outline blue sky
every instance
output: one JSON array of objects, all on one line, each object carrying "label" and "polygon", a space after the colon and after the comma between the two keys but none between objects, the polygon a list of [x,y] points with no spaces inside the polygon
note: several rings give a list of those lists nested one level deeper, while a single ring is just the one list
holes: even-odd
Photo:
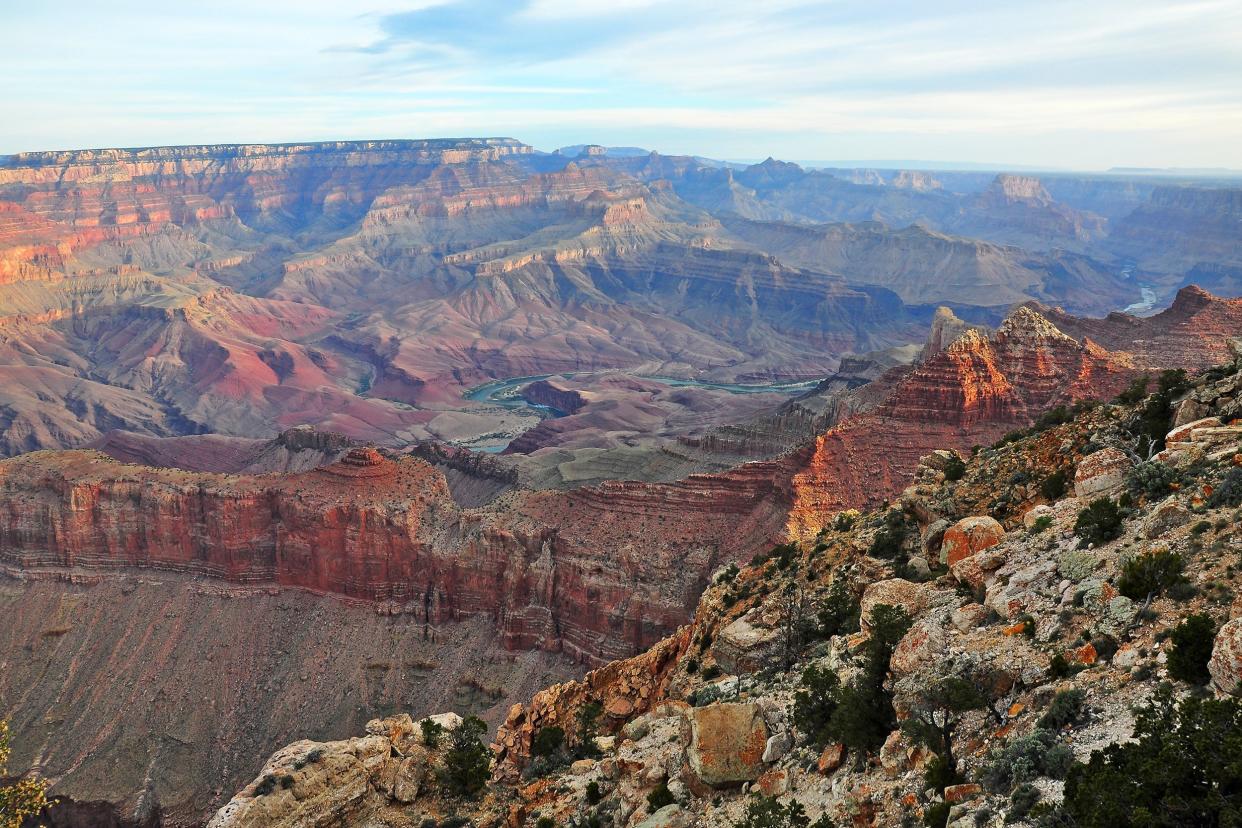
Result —
[{"label": "blue sky", "polygon": [[149,2],[44,0],[38,3],[0,0],[5,47],[0,54],[0,152],[75,147],[509,134],[543,149],[585,141],[741,159],[921,159],[1096,169],[1118,166],[1242,167],[1242,0],[1043,2],[924,2],[769,0],[425,0]]}]

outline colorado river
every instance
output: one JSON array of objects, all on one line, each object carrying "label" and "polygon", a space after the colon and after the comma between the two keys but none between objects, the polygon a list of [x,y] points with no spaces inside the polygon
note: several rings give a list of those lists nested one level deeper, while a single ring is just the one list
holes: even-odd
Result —
[{"label": "colorado river", "polygon": [[[559,376],[567,378],[589,376],[596,372],[577,373],[536,375],[497,380],[472,388],[463,395],[466,401],[485,403],[508,408],[533,408],[537,410],[549,411],[548,407],[527,402],[520,394],[519,389],[530,383]],[[650,376],[643,376],[638,378],[673,387],[699,387],[739,394],[768,393],[780,393],[792,396],[813,389],[820,380],[763,384],[739,384]]]}]

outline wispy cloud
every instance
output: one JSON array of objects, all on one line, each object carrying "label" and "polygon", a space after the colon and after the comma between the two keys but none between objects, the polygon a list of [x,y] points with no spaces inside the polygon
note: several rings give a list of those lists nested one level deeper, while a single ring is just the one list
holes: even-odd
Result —
[{"label": "wispy cloud", "polygon": [[514,135],[547,147],[587,140],[736,157],[843,158],[907,157],[1025,162],[1062,166],[1242,164],[1242,5],[1233,0],[1129,0],[1000,2],[891,0],[378,0],[356,4],[310,0],[190,2],[161,7],[125,0],[104,5],[77,0],[0,8],[8,38],[0,60],[0,88],[7,116],[0,126],[0,152],[53,146],[481,133]]}]

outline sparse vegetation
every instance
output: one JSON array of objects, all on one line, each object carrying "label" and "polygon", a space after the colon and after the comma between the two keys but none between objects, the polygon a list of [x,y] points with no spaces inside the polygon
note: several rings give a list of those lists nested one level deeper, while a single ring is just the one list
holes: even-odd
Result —
[{"label": "sparse vegetation", "polygon": [[490,773],[490,753],[482,738],[487,730],[486,723],[474,716],[468,716],[451,734],[450,746],[445,755],[442,781],[447,791],[454,795],[464,797],[472,796],[482,789]]},{"label": "sparse vegetation", "polygon": [[892,704],[892,697],[886,685],[890,661],[894,648],[911,624],[910,616],[902,609],[882,604],[874,608],[870,621],[870,635],[864,647],[862,669],[853,682],[840,690],[837,707],[832,716],[829,727],[833,739],[852,749],[872,752],[880,747],[889,733],[896,727],[896,717]]},{"label": "sparse vegetation", "polygon": [[1242,754],[1242,707],[1235,698],[1205,699],[1192,696],[1176,704],[1168,691],[1162,691],[1151,704],[1138,712],[1132,741],[1118,743],[1093,753],[1087,763],[1074,765],[1067,777],[1063,809],[1065,816],[1080,828],[1111,828],[1122,824],[1166,828],[1177,826],[1237,826],[1242,818],[1242,767],[1235,758]]},{"label": "sparse vegetation", "polygon": [[46,794],[47,782],[36,777],[13,779],[7,778],[7,766],[11,753],[11,740],[8,721],[0,720],[0,828],[19,828],[26,819],[39,813],[47,803]]},{"label": "sparse vegetation", "polygon": [[676,800],[669,788],[666,781],[661,781],[659,785],[650,792],[647,796],[648,813],[653,813],[657,811],[661,808],[674,803]]},{"label": "sparse vegetation", "polygon": [[1061,468],[1044,478],[1040,485],[1040,494],[1049,501],[1057,501],[1067,493],[1069,476],[1067,469]]},{"label": "sparse vegetation", "polygon": [[1211,617],[1204,613],[1197,613],[1187,617],[1184,621],[1171,631],[1169,636],[1172,646],[1168,653],[1167,667],[1171,677],[1195,685],[1206,685],[1211,679],[1208,669],[1217,630],[1217,626]]},{"label": "sparse vegetation", "polygon": [[1107,498],[1099,498],[1090,502],[1088,506],[1080,512],[1074,527],[1074,532],[1080,539],[1080,544],[1084,547],[1091,544],[1100,545],[1115,539],[1120,536],[1123,524],[1122,514],[1117,505]]},{"label": "sparse vegetation", "polygon": [[1184,582],[1183,572],[1185,565],[1181,556],[1167,549],[1157,549],[1134,557],[1124,564],[1117,588],[1121,594],[1136,601],[1145,601],[1149,598],[1160,594],[1177,584]]},{"label": "sparse vegetation", "polygon": [[429,748],[434,749],[439,745],[440,739],[443,734],[444,730],[443,726],[429,718],[425,718],[420,721],[420,729],[423,743]]}]

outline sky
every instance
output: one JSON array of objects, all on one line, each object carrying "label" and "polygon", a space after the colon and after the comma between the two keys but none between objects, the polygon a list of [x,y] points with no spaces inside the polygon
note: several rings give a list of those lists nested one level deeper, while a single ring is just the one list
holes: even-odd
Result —
[{"label": "sky", "polygon": [[220,0],[208,3],[114,0],[0,0],[0,152],[109,146],[509,135],[546,150],[569,144],[596,143],[743,160],[773,157],[804,161],[905,159],[1079,169],[1119,167],[1242,167],[1242,0],[1076,0],[1072,2],[808,0]]}]

